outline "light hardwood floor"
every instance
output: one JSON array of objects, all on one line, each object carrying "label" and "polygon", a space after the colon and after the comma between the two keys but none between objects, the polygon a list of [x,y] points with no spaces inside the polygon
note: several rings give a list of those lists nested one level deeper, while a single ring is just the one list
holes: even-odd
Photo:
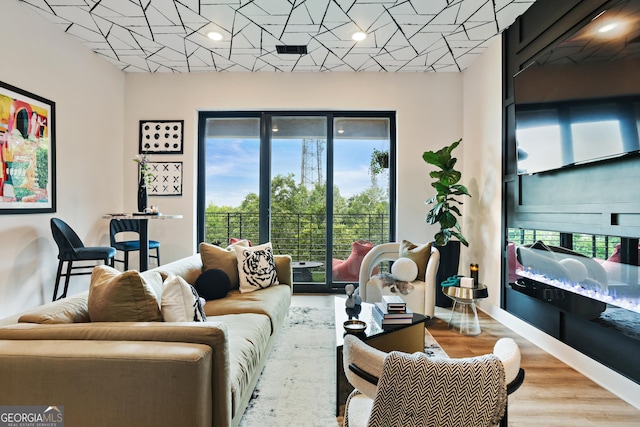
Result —
[{"label": "light hardwood floor", "polygon": [[450,357],[469,357],[491,352],[494,344],[500,337],[511,337],[519,344],[522,355],[521,365],[525,370],[525,379],[521,388],[509,396],[508,417],[510,426],[572,426],[640,426],[640,411],[625,402],[573,369],[539,348],[482,312],[478,310],[482,332],[477,336],[464,336],[448,329],[449,309],[436,308],[436,319],[431,320],[427,327],[430,332]]},{"label": "light hardwood floor", "polygon": [[[470,357],[491,352],[496,341],[502,337],[511,337],[518,343],[522,354],[522,365],[526,373],[524,382],[520,389],[509,396],[509,426],[584,427],[597,426],[601,427],[632,426],[640,427],[640,411],[625,402],[503,325],[479,311],[482,333],[477,336],[464,336],[448,329],[449,310],[444,308],[436,308],[436,318],[428,323],[427,328],[450,357]],[[295,294],[291,305],[308,306],[333,307],[333,295],[323,295]]]}]

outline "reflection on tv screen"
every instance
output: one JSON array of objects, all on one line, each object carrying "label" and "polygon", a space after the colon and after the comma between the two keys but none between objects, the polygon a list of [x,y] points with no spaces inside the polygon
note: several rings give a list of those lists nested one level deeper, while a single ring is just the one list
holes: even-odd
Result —
[{"label": "reflection on tv screen", "polygon": [[515,112],[518,174],[531,174],[615,157],[639,151],[640,115],[640,50],[640,1],[620,0],[567,39],[540,55],[534,62],[514,76]]}]

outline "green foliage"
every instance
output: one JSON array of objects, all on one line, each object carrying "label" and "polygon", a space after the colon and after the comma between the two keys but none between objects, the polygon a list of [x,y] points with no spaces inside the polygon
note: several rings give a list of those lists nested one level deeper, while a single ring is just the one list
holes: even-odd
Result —
[{"label": "green foliage", "polygon": [[[295,182],[294,174],[275,176],[272,180],[271,207],[271,241],[274,246],[274,252],[291,254],[295,259],[324,261],[326,252],[326,230],[327,226],[326,189],[325,184],[317,184],[310,188]],[[336,186],[333,191],[334,219],[332,226],[335,257],[344,259],[350,253],[352,242],[359,239],[365,239],[377,244],[388,241],[389,204],[387,191],[374,185],[360,193],[347,198],[343,197]],[[259,195],[249,192],[238,207],[209,205],[206,210],[206,241],[224,244],[232,237],[245,238],[257,242],[259,222]]]},{"label": "green foliage", "polygon": [[370,172],[372,176],[378,175],[385,169],[389,168],[389,154],[388,150],[379,150],[374,147],[370,160]]},{"label": "green foliage", "polygon": [[456,237],[463,245],[468,246],[468,242],[462,234],[460,225],[456,216],[462,216],[458,206],[464,204],[455,197],[458,196],[470,196],[466,186],[457,183],[461,180],[461,172],[454,169],[458,159],[452,157],[451,152],[461,143],[461,139],[437,151],[428,151],[423,153],[423,160],[441,170],[431,171],[428,175],[435,180],[430,185],[436,189],[436,194],[425,202],[434,206],[427,212],[426,222],[430,224],[440,223],[440,231],[434,235],[435,242],[440,246],[445,246],[452,237]]},{"label": "green foliage", "polygon": [[146,185],[150,185],[153,181],[154,175],[149,169],[149,162],[151,161],[150,156],[146,151],[142,154],[137,154],[133,161],[139,164],[140,176],[140,180]]}]

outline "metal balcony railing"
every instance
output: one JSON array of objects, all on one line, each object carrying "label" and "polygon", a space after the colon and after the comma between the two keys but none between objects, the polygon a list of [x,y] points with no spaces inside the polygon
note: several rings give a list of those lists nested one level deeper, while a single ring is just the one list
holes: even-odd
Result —
[{"label": "metal balcony railing", "polygon": [[[326,244],[326,216],[322,214],[290,213],[272,213],[271,220],[272,225],[271,236],[271,242],[274,248],[274,253],[281,254],[291,254],[293,261],[325,261],[327,249]],[[360,239],[370,241],[375,245],[388,242],[389,238],[389,216],[385,214],[347,214],[343,215],[334,215],[332,252],[331,257],[345,260],[351,252],[351,246],[354,241]],[[233,212],[226,213],[206,213],[205,238],[207,242],[226,245],[231,238],[240,238],[258,242],[259,238],[258,226],[259,222],[259,214],[248,212],[239,213]]]}]

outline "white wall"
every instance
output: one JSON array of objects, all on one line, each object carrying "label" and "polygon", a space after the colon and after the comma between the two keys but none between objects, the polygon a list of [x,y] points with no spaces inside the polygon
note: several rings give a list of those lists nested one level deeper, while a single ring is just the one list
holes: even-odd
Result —
[{"label": "white wall", "polygon": [[470,244],[468,248],[462,249],[460,274],[468,274],[469,263],[478,263],[480,268],[480,281],[486,284],[489,290],[489,298],[483,302],[499,306],[500,281],[501,215],[502,192],[501,188],[502,172],[502,88],[500,39],[496,37],[490,48],[463,73],[464,119],[463,131],[464,139],[461,145],[463,150],[462,163],[464,183],[470,191],[471,198],[465,198],[463,232]]},{"label": "white wall", "polygon": [[[398,237],[418,242],[432,241],[435,229],[424,222],[427,208],[423,202],[433,193],[427,173],[428,168],[422,159],[422,153],[427,150],[440,148],[462,136],[462,77],[459,73],[417,74],[347,73],[293,73],[222,73],[218,74],[126,74],[125,158],[135,156],[138,148],[138,124],[141,119],[185,119],[185,146],[183,155],[152,155],[152,161],[184,161],[183,197],[159,197],[150,199],[150,204],[159,204],[163,213],[184,214],[184,220],[151,222],[152,235],[163,242],[163,260],[176,259],[194,252],[197,244],[195,240],[196,215],[195,206],[197,139],[197,112],[201,110],[392,110],[397,112],[398,172]],[[125,208],[134,208],[135,198],[136,165],[132,162],[125,170]],[[165,248],[167,242],[171,242],[171,247]]]},{"label": "white wall", "polygon": [[[53,214],[0,215],[0,318],[51,300],[57,264],[57,248],[51,236],[49,221],[52,216],[60,217],[73,227],[87,245],[108,244],[107,221],[100,218],[103,213],[121,210],[123,117],[124,113],[124,74],[62,32],[30,9],[16,0],[2,0],[1,12],[0,39],[4,40],[0,65],[0,80],[4,82],[56,102],[57,212]],[[88,276],[73,278],[70,292],[87,286]]]},{"label": "white wall", "polygon": [[468,274],[464,269],[472,262],[477,262],[481,268],[480,279],[489,289],[489,298],[478,303],[481,309],[519,334],[634,406],[640,409],[640,385],[632,381],[524,322],[500,308],[501,201],[502,197],[501,172],[502,163],[502,131],[501,40],[496,36],[488,49],[463,75],[464,120],[463,163],[463,180],[472,194],[472,199],[465,203],[463,231],[470,243],[461,256],[461,274]]}]

